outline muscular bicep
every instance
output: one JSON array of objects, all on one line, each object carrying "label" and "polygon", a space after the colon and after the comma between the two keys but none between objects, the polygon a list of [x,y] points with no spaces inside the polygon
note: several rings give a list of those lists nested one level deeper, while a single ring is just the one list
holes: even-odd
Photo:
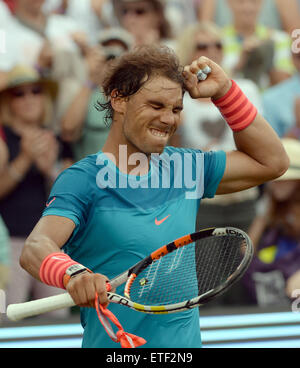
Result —
[{"label": "muscular bicep", "polygon": [[35,278],[39,279],[39,273],[40,267],[45,257],[52,253],[61,252],[61,248],[69,239],[72,235],[76,225],[73,221],[65,217],[55,216],[46,216],[41,218],[27,239],[24,246],[20,260],[21,266]]},{"label": "muscular bicep", "polygon": [[29,238],[34,238],[39,236],[43,236],[47,237],[53,241],[61,249],[65,243],[69,240],[74,231],[76,226],[74,222],[68,218],[60,216],[49,215],[42,217],[36,225],[29,237]]},{"label": "muscular bicep", "polygon": [[266,181],[266,176],[262,174],[264,173],[265,167],[257,161],[246,154],[242,152],[238,151],[227,152],[226,166],[225,170],[224,175],[220,183],[216,194],[227,194],[236,192],[248,189],[256,186],[261,184]]},{"label": "muscular bicep", "polygon": [[237,150],[233,151],[227,153],[226,167],[224,175],[217,190],[217,194],[226,194],[244,190],[275,179],[283,175],[288,168],[289,164],[289,159],[280,139],[267,121],[258,113],[251,125],[241,131],[234,133],[234,138]]}]

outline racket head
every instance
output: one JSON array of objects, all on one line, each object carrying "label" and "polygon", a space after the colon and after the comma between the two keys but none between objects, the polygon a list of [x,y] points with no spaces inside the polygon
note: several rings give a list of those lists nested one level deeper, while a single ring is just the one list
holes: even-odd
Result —
[{"label": "racket head", "polygon": [[248,235],[241,230],[231,227],[224,228],[212,228],[199,231],[185,236],[163,246],[132,268],[126,284],[124,293],[127,305],[137,310],[148,313],[173,313],[193,308],[206,303],[225,292],[243,276],[250,264],[253,257],[253,245]]}]

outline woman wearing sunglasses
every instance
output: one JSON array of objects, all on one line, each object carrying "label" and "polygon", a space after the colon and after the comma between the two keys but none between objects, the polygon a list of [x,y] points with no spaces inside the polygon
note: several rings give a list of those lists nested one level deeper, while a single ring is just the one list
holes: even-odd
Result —
[{"label": "woman wearing sunglasses", "polygon": [[[57,174],[59,154],[63,150],[50,127],[54,116],[53,106],[57,92],[56,82],[42,80],[35,70],[27,67],[18,66],[9,72],[7,85],[0,93],[0,120],[2,124],[2,131],[1,144],[8,153],[8,162],[0,172],[0,213],[10,234],[12,275],[8,286],[7,297],[8,304],[13,301],[18,302],[26,301],[29,296],[33,294],[37,297],[49,295],[52,291],[36,283],[21,270],[18,260],[25,239],[30,233],[36,221],[44,210],[47,199],[49,185]],[[71,157],[64,150],[63,157]]]}]

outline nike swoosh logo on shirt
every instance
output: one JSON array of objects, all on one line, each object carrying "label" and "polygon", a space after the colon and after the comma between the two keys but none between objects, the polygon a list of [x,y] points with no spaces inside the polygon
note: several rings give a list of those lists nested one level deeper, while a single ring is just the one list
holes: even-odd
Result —
[{"label": "nike swoosh logo on shirt", "polygon": [[56,199],[56,197],[54,197],[50,202],[46,204],[46,207],[49,207]]},{"label": "nike swoosh logo on shirt", "polygon": [[156,217],[155,219],[155,223],[158,227],[159,226],[168,219],[171,215],[166,216],[164,219],[163,219],[159,221],[159,219],[158,221]]}]

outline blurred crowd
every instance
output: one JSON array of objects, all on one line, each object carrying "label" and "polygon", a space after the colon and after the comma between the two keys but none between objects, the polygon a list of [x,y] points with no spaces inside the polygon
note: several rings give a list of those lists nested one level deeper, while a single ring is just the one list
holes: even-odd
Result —
[{"label": "blurred crowd", "polygon": [[[283,141],[290,158],[291,166],[283,177],[273,182],[242,192],[202,201],[197,219],[197,229],[215,226],[235,226],[249,233],[255,247],[254,259],[245,277],[229,292],[215,303],[222,306],[245,305],[274,306],[289,305],[291,299],[300,296],[300,66],[300,0],[0,0],[0,289],[5,290],[8,304],[54,295],[62,292],[34,280],[20,268],[18,259],[25,240],[42,214],[52,184],[59,173],[86,156],[100,151],[108,135],[109,123],[96,105],[105,101],[100,87],[106,67],[110,62],[135,46],[156,43],[164,44],[175,50],[183,66],[203,55],[220,64],[237,83],[275,130]],[[193,100],[186,94],[181,123],[170,145],[207,150],[235,150],[232,132],[209,99]],[[66,317],[70,310],[54,312],[55,317]]]}]

